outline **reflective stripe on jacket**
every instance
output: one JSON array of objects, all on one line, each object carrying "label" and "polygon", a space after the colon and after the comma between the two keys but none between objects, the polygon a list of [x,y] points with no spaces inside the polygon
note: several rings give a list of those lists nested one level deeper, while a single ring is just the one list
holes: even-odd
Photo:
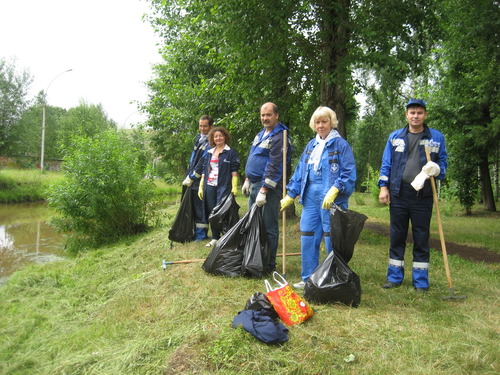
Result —
[{"label": "reflective stripe on jacket", "polygon": [[[264,136],[265,129],[258,133],[254,139],[250,151],[246,165],[245,174],[249,181],[254,183],[262,180],[262,186],[268,189],[275,189],[282,179],[283,173],[283,131],[289,129],[284,125],[280,123],[268,134]],[[291,154],[292,148],[288,140],[287,159],[288,164],[291,159]]]},{"label": "reflective stripe on jacket", "polygon": [[[390,134],[384,150],[378,183],[379,187],[388,186],[391,195],[399,196],[404,169],[406,165],[408,157],[408,149],[406,146],[408,143],[408,125],[406,127],[395,131]],[[427,162],[424,146],[429,146],[430,150],[431,160],[439,165],[440,169],[440,174],[435,178],[442,179],[445,177],[447,165],[447,153],[443,134],[437,130],[430,128],[424,124],[424,134],[418,146],[419,150],[421,166],[423,167]],[[432,192],[429,180],[427,180],[422,191],[423,196],[431,195]]]}]

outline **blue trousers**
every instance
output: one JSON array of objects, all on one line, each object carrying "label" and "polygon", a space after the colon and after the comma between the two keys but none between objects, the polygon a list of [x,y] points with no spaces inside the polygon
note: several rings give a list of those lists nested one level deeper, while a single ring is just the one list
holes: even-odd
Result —
[{"label": "blue trousers", "polygon": [[415,191],[411,185],[406,183],[403,183],[398,197],[391,196],[390,211],[390,247],[389,262],[387,276],[387,280],[398,284],[403,282],[404,276],[404,257],[406,246],[406,240],[410,221],[412,226],[412,231],[414,243],[413,250],[412,285],[417,288],[429,288],[429,283],[428,274],[430,254],[429,238],[430,232],[430,223],[432,215],[433,196],[421,196],[421,192]]},{"label": "blue trousers", "polygon": [[203,205],[202,201],[198,198],[198,189],[194,189],[191,185],[190,191],[194,213],[195,225],[195,241],[201,241],[207,239],[208,225],[207,217],[205,217],[205,213],[203,209]]},{"label": "blue trousers", "polygon": [[[266,230],[267,237],[270,255],[268,270],[274,270],[276,267],[276,257],[279,235],[278,217],[281,197],[281,192],[278,184],[277,189],[268,190],[266,197],[266,203],[262,208],[262,214],[263,224]],[[249,210],[255,202],[257,194],[262,186],[262,182],[260,181],[255,183],[251,183],[249,200],[248,201]]]}]

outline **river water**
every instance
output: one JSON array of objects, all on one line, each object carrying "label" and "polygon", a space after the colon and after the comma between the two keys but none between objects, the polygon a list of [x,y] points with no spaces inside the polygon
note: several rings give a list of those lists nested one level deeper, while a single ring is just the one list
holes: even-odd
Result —
[{"label": "river water", "polygon": [[0,284],[4,284],[7,280],[14,272],[23,268],[28,265],[56,261],[64,258],[63,243],[64,240],[62,235],[56,232],[54,228],[47,223],[52,215],[44,202],[37,202],[35,203],[5,204],[0,204]]}]

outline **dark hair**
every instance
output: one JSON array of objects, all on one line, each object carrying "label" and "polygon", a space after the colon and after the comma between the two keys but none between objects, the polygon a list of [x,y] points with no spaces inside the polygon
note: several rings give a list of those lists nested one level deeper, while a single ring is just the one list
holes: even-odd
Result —
[{"label": "dark hair", "polygon": [[229,133],[227,129],[223,127],[216,127],[211,129],[208,135],[209,143],[210,143],[210,147],[215,147],[214,136],[215,132],[219,131],[220,132],[224,135],[225,139],[225,143],[228,145],[230,144],[231,138]]},{"label": "dark hair", "polygon": [[199,120],[208,120],[208,123],[210,127],[213,125],[214,121],[212,117],[208,115],[202,115]]}]

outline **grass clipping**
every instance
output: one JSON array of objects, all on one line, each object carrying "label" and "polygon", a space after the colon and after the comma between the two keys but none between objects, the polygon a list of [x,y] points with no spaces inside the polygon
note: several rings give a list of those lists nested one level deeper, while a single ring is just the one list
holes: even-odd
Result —
[{"label": "grass clipping", "polygon": [[[167,238],[167,227],[57,263],[31,267],[15,274],[6,285],[0,287],[0,373],[33,374],[245,374],[252,373],[275,374],[324,374],[329,373],[362,374],[443,374],[498,373],[498,268],[492,265],[472,263],[451,255],[450,262],[456,291],[470,297],[457,303],[441,301],[448,290],[441,257],[438,250],[431,253],[431,291],[424,295],[416,294],[408,281],[400,288],[388,291],[380,288],[385,278],[388,242],[386,237],[364,230],[356,246],[350,266],[361,278],[363,293],[360,306],[356,309],[341,305],[312,305],[315,311],[314,317],[301,325],[290,327],[290,342],[276,346],[265,345],[241,329],[231,329],[231,321],[253,293],[266,290],[262,279],[230,278],[210,275],[201,270],[201,263],[175,264],[162,269],[162,260],[205,259],[210,251],[203,243],[174,244],[171,248]],[[288,252],[300,252],[298,219],[288,219],[286,232]],[[300,257],[287,257],[287,279],[292,283],[300,280]],[[361,205],[351,208],[373,217],[386,214],[383,208]],[[167,217],[173,217],[177,206],[167,207]]]}]

